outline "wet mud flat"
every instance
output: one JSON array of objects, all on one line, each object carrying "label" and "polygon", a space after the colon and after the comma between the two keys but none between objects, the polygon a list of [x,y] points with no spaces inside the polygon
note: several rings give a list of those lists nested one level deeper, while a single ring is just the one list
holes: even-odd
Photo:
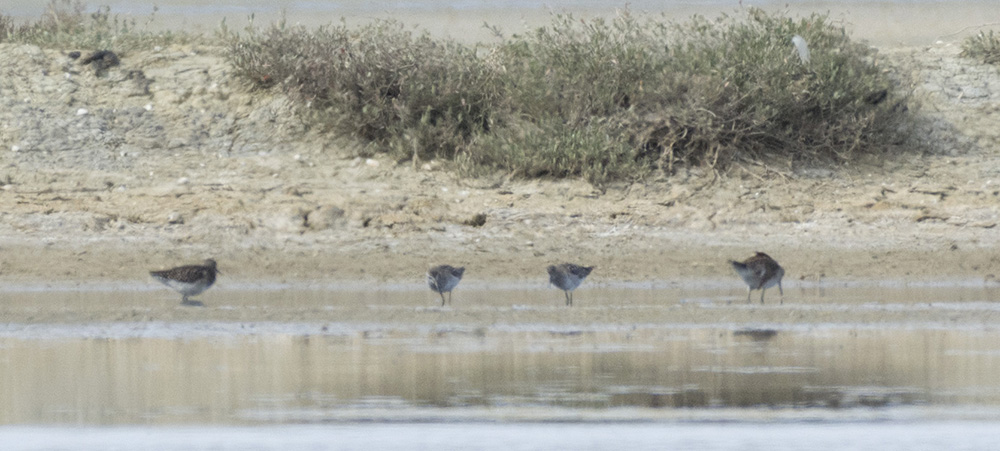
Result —
[{"label": "wet mud flat", "polygon": [[708,283],[678,288],[654,284],[642,289],[626,284],[604,284],[577,292],[577,307],[562,307],[561,292],[529,286],[500,291],[474,286],[456,292],[455,307],[437,308],[434,294],[404,284],[377,292],[316,288],[224,289],[203,294],[204,307],[185,307],[157,290],[20,291],[7,293],[0,329],[0,424],[274,424],[421,421],[596,421],[844,419],[862,421],[910,412],[935,418],[992,419],[1000,409],[1000,332],[994,287],[957,283],[920,286],[831,284],[827,286],[790,285],[781,305],[775,292],[767,304],[746,303],[744,291]]}]

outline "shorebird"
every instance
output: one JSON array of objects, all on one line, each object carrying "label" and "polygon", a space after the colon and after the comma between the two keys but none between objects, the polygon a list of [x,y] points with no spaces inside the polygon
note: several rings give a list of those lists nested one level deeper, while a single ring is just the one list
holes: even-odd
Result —
[{"label": "shorebird", "polygon": [[160,271],[151,271],[150,275],[160,282],[182,294],[182,305],[202,305],[196,301],[189,301],[189,296],[194,296],[203,292],[213,285],[219,272],[214,259],[206,259],[202,265],[188,265]]},{"label": "shorebird", "polygon": [[459,283],[464,273],[465,267],[460,267],[456,268],[448,265],[441,265],[429,269],[427,273],[427,282],[431,290],[439,293],[442,299],[442,306],[446,305],[444,293],[448,292],[448,303],[451,304],[452,291]]},{"label": "shorebird", "polygon": [[119,57],[114,52],[107,50],[101,50],[92,53],[80,62],[81,65],[92,65],[96,72],[100,73],[109,68],[120,64]]},{"label": "shorebird", "polygon": [[784,269],[772,258],[766,254],[758,251],[755,255],[742,262],[729,260],[733,268],[741,277],[748,287],[748,293],[747,302],[749,303],[752,290],[761,289],[761,303],[764,304],[764,292],[766,289],[777,285],[782,298],[781,303],[783,303],[783,291],[781,285],[781,280],[784,274]]},{"label": "shorebird", "polygon": [[557,265],[551,265],[547,267],[550,283],[563,290],[566,297],[566,306],[572,306],[573,302],[572,297],[572,293],[592,271],[594,267],[586,267],[568,263],[564,263]]},{"label": "shorebird", "polygon": [[794,35],[791,39],[799,58],[801,63],[805,65],[808,65],[810,61],[810,54],[806,40],[802,37],[798,35]]}]

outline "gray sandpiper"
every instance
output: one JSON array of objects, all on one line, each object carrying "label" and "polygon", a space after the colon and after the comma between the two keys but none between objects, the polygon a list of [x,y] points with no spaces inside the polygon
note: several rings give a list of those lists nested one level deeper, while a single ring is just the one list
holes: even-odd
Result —
[{"label": "gray sandpiper", "polygon": [[772,258],[766,254],[761,252],[756,252],[756,254],[742,262],[739,262],[730,260],[730,264],[748,286],[748,293],[747,302],[750,302],[752,290],[761,289],[761,303],[764,304],[764,293],[766,289],[777,285],[782,298],[780,303],[783,303],[783,292],[781,284],[781,280],[784,274],[784,269]]},{"label": "gray sandpiper", "polygon": [[441,265],[429,269],[427,273],[427,282],[431,290],[439,293],[442,299],[442,306],[446,305],[444,293],[448,292],[448,304],[451,304],[452,291],[458,284],[463,276],[465,268],[461,267],[456,268],[449,265]]},{"label": "gray sandpiper", "polygon": [[564,263],[557,265],[551,265],[547,267],[550,283],[563,291],[566,297],[566,306],[573,306],[573,298],[572,293],[592,271],[594,267],[587,267],[569,263]]}]

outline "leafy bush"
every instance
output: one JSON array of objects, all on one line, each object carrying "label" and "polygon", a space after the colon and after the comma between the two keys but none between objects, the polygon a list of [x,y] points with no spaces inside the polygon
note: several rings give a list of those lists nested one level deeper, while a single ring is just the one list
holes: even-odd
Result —
[{"label": "leafy bush", "polygon": [[[677,165],[702,165],[723,169],[736,161],[847,162],[861,154],[884,151],[903,137],[908,120],[905,93],[899,93],[888,73],[878,66],[873,49],[850,41],[845,32],[820,14],[797,20],[750,9],[745,17],[697,18],[680,24],[622,14],[612,20],[579,21],[570,16],[556,16],[550,26],[507,38],[491,49],[433,40],[426,33],[415,35],[394,22],[380,22],[352,30],[343,25],[312,30],[275,25],[263,32],[252,31],[233,41],[228,57],[238,72],[264,88],[276,83],[303,101],[304,109],[314,120],[400,156],[454,157],[471,172],[499,169],[520,176],[584,177],[595,183],[639,177],[657,170],[672,172]],[[808,42],[813,55],[807,63],[795,55],[791,39],[798,34]]]},{"label": "leafy bush", "polygon": [[[79,1],[65,0],[51,0],[39,20],[22,24],[15,24],[11,18],[0,14],[0,42],[7,42],[29,44],[50,48],[102,50],[112,50],[123,53],[133,50],[180,42],[190,42],[199,38],[185,33],[164,32],[154,33],[141,30],[135,19],[127,20],[112,15],[108,6],[102,6],[92,13],[86,13],[86,6]],[[153,15],[148,20],[153,21]]]},{"label": "leafy bush", "polygon": [[634,146],[607,132],[606,128],[598,124],[569,124],[558,118],[542,118],[484,136],[467,152],[460,156],[460,162],[468,174],[476,175],[485,170],[501,169],[515,176],[531,178],[581,176],[595,183],[613,180],[636,178],[648,173],[651,167],[637,160]]},{"label": "leafy bush", "polygon": [[974,36],[971,36],[964,41],[963,40],[961,56],[978,59],[988,64],[996,64],[1000,65],[1000,36],[995,35],[992,30],[988,33],[981,32]]},{"label": "leafy bush", "polygon": [[[752,8],[747,21],[724,18],[714,23],[697,20],[680,27],[671,57],[673,71],[683,76],[677,81],[688,94],[686,103],[654,102],[647,116],[660,117],[655,121],[643,121],[653,127],[652,139],[644,142],[647,146],[656,143],[676,161],[723,164],[733,160],[774,158],[796,161],[849,161],[860,153],[878,152],[899,139],[898,132],[905,119],[905,98],[898,99],[891,80],[874,62],[874,51],[867,46],[851,42],[842,28],[832,26],[824,16],[815,15],[798,21],[765,14]],[[792,51],[791,36],[802,36],[810,44],[812,56],[806,65]]]},{"label": "leafy bush", "polygon": [[640,177],[653,168],[643,156],[642,146],[631,142],[629,126],[635,119],[636,104],[647,91],[646,85],[662,79],[667,62],[646,29],[642,28],[631,16],[623,15],[611,23],[599,19],[589,22],[577,22],[570,16],[555,16],[551,27],[544,27],[522,36],[515,35],[498,47],[495,57],[504,71],[505,91],[513,108],[504,128],[498,129],[472,149],[464,160],[473,164],[500,168],[519,176],[583,176],[593,182]]},{"label": "leafy bush", "polygon": [[232,43],[228,58],[239,73],[261,86],[278,84],[303,102],[313,118],[332,127],[335,131],[351,135],[403,156],[438,157],[452,158],[470,142],[472,136],[488,133],[494,125],[494,111],[502,109],[505,99],[497,81],[501,74],[476,55],[476,50],[447,41],[435,41],[425,33],[415,35],[396,22],[377,22],[352,31],[343,24],[311,30],[300,27],[289,28],[280,23],[261,33],[253,33]]},{"label": "leafy bush", "polygon": [[14,32],[15,27],[13,19],[8,16],[3,15],[0,11],[0,42],[4,42],[8,36]]}]

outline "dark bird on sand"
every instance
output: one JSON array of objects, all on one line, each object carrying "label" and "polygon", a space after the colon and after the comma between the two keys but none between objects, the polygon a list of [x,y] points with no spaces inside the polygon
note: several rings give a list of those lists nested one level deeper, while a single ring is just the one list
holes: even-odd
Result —
[{"label": "dark bird on sand", "polygon": [[94,68],[96,72],[101,72],[111,67],[119,65],[120,63],[119,57],[113,52],[108,50],[101,50],[92,53],[82,60],[80,62],[81,65],[90,65]]}]

